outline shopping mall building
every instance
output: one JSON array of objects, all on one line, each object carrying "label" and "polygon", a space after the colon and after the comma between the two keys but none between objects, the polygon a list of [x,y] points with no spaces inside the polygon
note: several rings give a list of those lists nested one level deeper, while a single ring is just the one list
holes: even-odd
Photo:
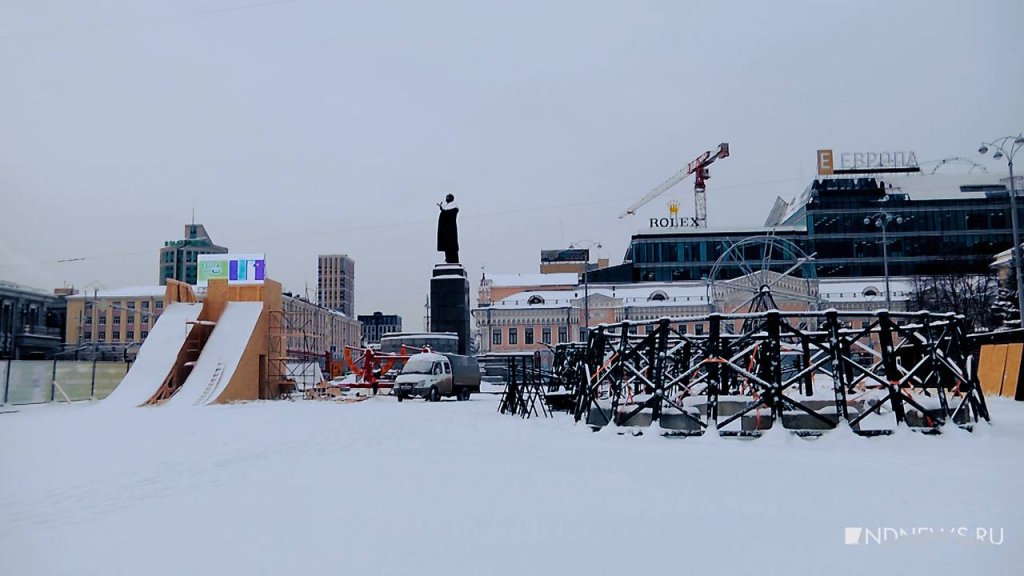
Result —
[{"label": "shopping mall building", "polygon": [[[814,180],[794,202],[778,199],[763,226],[729,230],[661,227],[668,218],[650,218],[646,229],[634,235],[622,264],[590,273],[590,283],[689,280],[712,279],[716,261],[735,243],[750,236],[769,234],[792,241],[807,256],[813,255],[812,273],[819,278],[882,276],[884,271],[880,216],[886,220],[888,273],[896,277],[968,272],[985,273],[994,255],[1013,245],[1008,190],[999,178],[982,175],[948,175],[896,174],[885,176],[834,177]],[[716,271],[722,280],[744,274],[739,260],[729,259]],[[801,253],[773,254],[772,266],[782,271],[796,263]],[[746,260],[758,260],[762,257],[752,246]],[[1019,216],[1024,214],[1024,208],[1018,206]]]},{"label": "shopping mall building", "polygon": [[[560,273],[556,281],[544,283],[542,275],[527,282],[520,277],[482,278],[477,308],[472,311],[482,351],[499,352],[534,350],[562,342],[581,340],[586,327],[609,322],[691,316],[740,310],[749,299],[750,288],[770,279],[778,309],[872,310],[886,307],[885,268],[890,275],[888,307],[895,311],[910,309],[914,277],[948,274],[986,274],[996,254],[1012,246],[1010,203],[1005,179],[986,174],[924,174],[915,166],[859,167],[822,172],[819,161],[819,176],[792,200],[778,199],[761,226],[738,229],[687,228],[668,210],[645,219],[644,229],[633,235],[622,263],[581,273],[579,282],[571,286]],[[702,327],[695,324],[684,327],[697,333]]]}]

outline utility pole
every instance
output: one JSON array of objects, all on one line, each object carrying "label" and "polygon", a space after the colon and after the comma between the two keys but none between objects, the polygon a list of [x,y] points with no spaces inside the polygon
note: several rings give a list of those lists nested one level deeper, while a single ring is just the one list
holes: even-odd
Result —
[{"label": "utility pole", "polygon": [[424,306],[425,310],[424,319],[424,332],[431,332],[430,303],[430,299],[429,294],[426,297],[425,305]]}]

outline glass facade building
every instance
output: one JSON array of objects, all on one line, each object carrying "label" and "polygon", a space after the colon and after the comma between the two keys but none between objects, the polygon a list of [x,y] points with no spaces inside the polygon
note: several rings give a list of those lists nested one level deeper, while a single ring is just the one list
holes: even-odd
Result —
[{"label": "glass facade building", "polygon": [[[911,175],[876,177],[838,177],[814,181],[794,202],[778,200],[764,227],[735,230],[717,230],[686,228],[653,228],[633,236],[623,264],[589,273],[589,281],[613,283],[734,278],[765,261],[771,269],[782,272],[797,264],[802,253],[813,257],[813,266],[799,267],[803,275],[814,275],[820,278],[882,276],[884,271],[881,228],[875,224],[881,215],[887,215],[886,235],[889,273],[894,276],[936,275],[948,273],[986,273],[995,255],[1012,246],[1009,194],[1004,184],[989,176]],[[780,240],[772,246],[754,243],[733,249],[718,269],[714,268],[720,257],[747,237],[769,235]],[[1019,207],[1019,217],[1024,218],[1024,207]]]}]

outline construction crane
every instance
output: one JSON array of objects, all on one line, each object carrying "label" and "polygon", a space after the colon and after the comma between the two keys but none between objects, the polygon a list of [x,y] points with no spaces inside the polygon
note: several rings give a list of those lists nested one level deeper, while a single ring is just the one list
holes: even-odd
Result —
[{"label": "construction crane", "polygon": [[619,216],[621,218],[635,214],[638,209],[674,186],[686,178],[691,174],[695,175],[694,191],[695,195],[695,216],[689,224],[682,224],[703,228],[707,226],[706,182],[710,177],[708,167],[718,159],[729,157],[729,143],[720,143],[716,152],[706,151],[693,160],[683,169],[655,188]]}]

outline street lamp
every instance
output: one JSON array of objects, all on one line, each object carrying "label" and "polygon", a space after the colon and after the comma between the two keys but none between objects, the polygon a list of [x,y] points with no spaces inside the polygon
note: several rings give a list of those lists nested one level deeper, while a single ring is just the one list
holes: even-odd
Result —
[{"label": "street lamp", "polygon": [[[584,311],[585,337],[584,342],[589,344],[589,251],[588,257],[585,263],[583,272],[585,292],[584,303]],[[583,239],[570,244],[569,248],[574,249],[577,245],[584,244],[589,244],[583,247],[588,249],[592,247],[597,248],[599,251],[602,247],[601,242]]]},{"label": "street lamp", "polygon": [[886,238],[887,225],[892,222],[898,224],[902,224],[904,220],[902,217],[895,217],[884,211],[880,211],[876,213],[864,218],[864,224],[867,225],[874,223],[875,227],[881,229],[882,233],[883,262],[885,281],[885,288],[886,306],[890,311],[892,307],[891,303],[890,280],[888,265],[887,248],[887,236]]},{"label": "street lamp", "polygon": [[1015,272],[1018,307],[1018,323],[1024,318],[1024,283],[1022,283],[1021,242],[1019,235],[1015,182],[1013,170],[1013,159],[1015,155],[1024,145],[1024,135],[1020,134],[1016,136],[1007,136],[981,145],[977,151],[984,156],[992,148],[994,159],[1007,158],[1009,173],[1010,187],[1009,191],[1010,201],[1013,245],[1012,249]]}]

